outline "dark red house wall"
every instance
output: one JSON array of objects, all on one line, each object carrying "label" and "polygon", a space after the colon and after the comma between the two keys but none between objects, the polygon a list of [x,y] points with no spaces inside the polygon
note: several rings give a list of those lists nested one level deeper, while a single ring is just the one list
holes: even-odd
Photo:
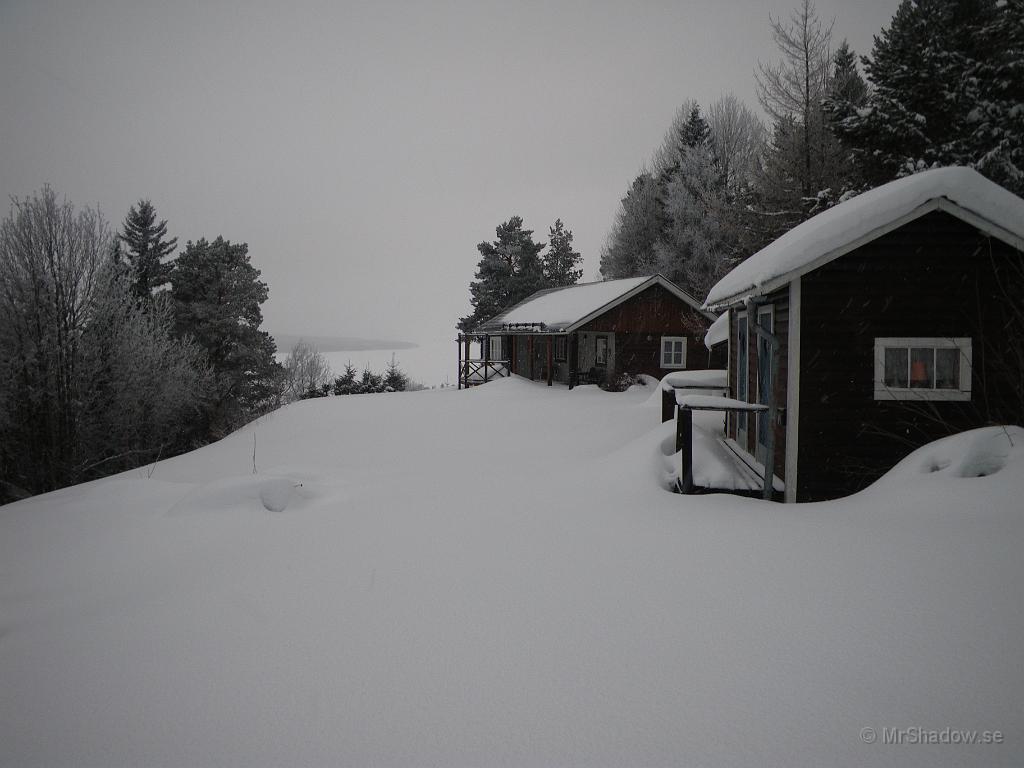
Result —
[{"label": "dark red house wall", "polygon": [[[991,404],[1020,392],[1021,382],[1001,371],[998,359],[1007,342],[1000,317],[1007,277],[996,274],[1022,254],[947,213],[934,211],[802,277],[801,289],[801,357],[798,497],[800,501],[834,498],[864,488],[915,448],[939,437],[985,424],[992,417]],[[874,341],[876,337],[972,337],[972,402],[931,401],[923,403],[874,400]],[[1009,286],[1009,296],[1024,297],[1024,285]]]},{"label": "dark red house wall", "polygon": [[579,331],[590,333],[615,332],[615,351],[614,370],[619,373],[645,374],[660,378],[672,370],[660,367],[660,348],[661,336],[687,336],[687,369],[705,369],[710,368],[708,351],[702,341],[712,321],[660,285],[655,285],[586,324]]}]

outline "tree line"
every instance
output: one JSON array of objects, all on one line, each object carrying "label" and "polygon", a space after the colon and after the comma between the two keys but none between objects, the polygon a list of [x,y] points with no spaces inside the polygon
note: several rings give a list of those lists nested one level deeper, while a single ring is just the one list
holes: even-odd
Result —
[{"label": "tree line", "polygon": [[296,400],[354,394],[371,394],[423,390],[425,386],[410,379],[397,363],[394,354],[382,373],[376,373],[366,366],[360,374],[349,360],[340,376],[335,376],[323,355],[313,346],[303,341],[299,341],[284,362],[284,402]]},{"label": "tree line", "polygon": [[871,55],[858,58],[845,40],[833,49],[833,24],[821,21],[811,0],[804,0],[787,19],[770,18],[770,30],[779,52],[778,61],[759,64],[755,75],[758,97],[768,125],[731,94],[703,109],[695,101],[684,102],[648,167],[642,169],[627,189],[601,255],[600,270],[605,279],[662,273],[700,298],[732,267],[804,220],[860,192],[923,169],[954,164],[970,166],[1019,195],[1024,189],[1024,0],[903,0],[890,24],[875,37]]},{"label": "tree line", "polygon": [[219,438],[281,403],[283,370],[275,360],[275,342],[260,326],[268,289],[248,257],[248,245],[223,239],[189,241],[176,257],[177,238],[167,238],[167,221],[158,220],[154,206],[147,199],[133,205],[116,233],[96,209],[76,209],[47,186],[31,196],[13,200],[8,216],[0,224],[0,444],[0,502],[73,484],[141,465],[191,449]]}]

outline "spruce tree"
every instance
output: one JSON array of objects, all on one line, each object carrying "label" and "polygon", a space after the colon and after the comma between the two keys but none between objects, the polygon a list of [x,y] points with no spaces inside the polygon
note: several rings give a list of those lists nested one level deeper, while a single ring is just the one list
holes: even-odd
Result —
[{"label": "spruce tree", "polygon": [[357,371],[350,359],[346,364],[343,373],[334,379],[333,392],[336,395],[344,395],[355,394],[358,390]]},{"label": "spruce tree", "polygon": [[560,217],[549,230],[548,250],[542,258],[544,276],[548,284],[553,287],[561,287],[575,284],[582,275],[582,269],[577,268],[582,260],[581,254],[572,249],[573,234],[571,230],[566,230]]},{"label": "spruce tree", "polygon": [[177,246],[177,238],[166,239],[167,231],[167,220],[157,221],[155,208],[148,199],[142,199],[136,206],[132,206],[124,221],[122,232],[117,237],[126,246],[122,254],[132,269],[133,292],[141,299],[150,299],[154,290],[169,284],[174,265],[168,260]]},{"label": "spruce tree", "polygon": [[829,104],[836,132],[852,147],[869,183],[875,185],[927,167],[958,164],[974,166],[1015,190],[1023,191],[1024,118],[1020,108],[1024,92],[1024,8],[1020,0],[903,0],[889,27],[876,37],[871,56],[863,60],[873,90],[864,105],[840,98]]},{"label": "spruce tree", "polygon": [[404,391],[408,385],[408,378],[398,365],[393,354],[391,359],[386,368],[382,383],[385,391],[393,391],[395,392]]}]

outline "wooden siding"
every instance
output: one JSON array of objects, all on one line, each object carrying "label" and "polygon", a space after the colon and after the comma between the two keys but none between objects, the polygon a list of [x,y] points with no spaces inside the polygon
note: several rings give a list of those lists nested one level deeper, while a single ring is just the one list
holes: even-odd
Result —
[{"label": "wooden siding", "polygon": [[[934,211],[802,277],[801,358],[798,501],[835,498],[864,488],[915,448],[941,436],[986,424],[986,396],[999,396],[1021,387],[1021,382],[1001,378],[990,363],[992,344],[1002,340],[995,297],[1000,294],[994,267],[1021,257],[1020,253],[946,213]],[[971,337],[973,355],[972,402],[914,402],[874,400],[874,340],[878,337]]]},{"label": "wooden siding", "polygon": [[608,333],[614,334],[615,342],[614,353],[610,360],[609,373],[646,374],[660,379],[673,369],[661,368],[661,336],[687,336],[687,369],[705,369],[709,367],[709,356],[702,339],[711,323],[704,315],[659,285],[655,285],[589,322],[580,331],[592,339],[594,334]]}]

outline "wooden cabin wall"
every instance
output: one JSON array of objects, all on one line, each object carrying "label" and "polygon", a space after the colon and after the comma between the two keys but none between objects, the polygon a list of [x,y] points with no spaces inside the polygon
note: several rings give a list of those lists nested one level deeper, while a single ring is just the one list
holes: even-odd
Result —
[{"label": "wooden cabin wall", "polygon": [[[661,367],[661,336],[687,336],[687,369],[708,369],[708,353],[702,342],[711,322],[703,315],[660,285],[654,285],[586,324],[581,330],[581,370],[587,370],[592,363],[585,365],[586,360],[593,360],[593,335],[603,333],[614,334],[614,354],[610,354],[610,372],[644,374],[660,378],[672,370]],[[588,357],[584,359],[582,352],[589,347]],[[586,347],[583,340],[583,334],[587,335]]]},{"label": "wooden cabin wall", "polygon": [[[944,212],[932,212],[802,277],[801,291],[801,361],[798,501],[833,498],[857,491],[873,481],[917,447],[945,435],[987,423],[985,393],[996,398],[1018,392],[1022,382],[1010,380],[992,361],[1006,334],[1001,328],[997,303],[1002,292],[993,267],[1021,257],[1021,253]],[[874,400],[874,339],[878,337],[972,337],[972,402],[936,401],[920,403]],[[1024,286],[1017,285],[1009,295],[1024,296]]]}]

